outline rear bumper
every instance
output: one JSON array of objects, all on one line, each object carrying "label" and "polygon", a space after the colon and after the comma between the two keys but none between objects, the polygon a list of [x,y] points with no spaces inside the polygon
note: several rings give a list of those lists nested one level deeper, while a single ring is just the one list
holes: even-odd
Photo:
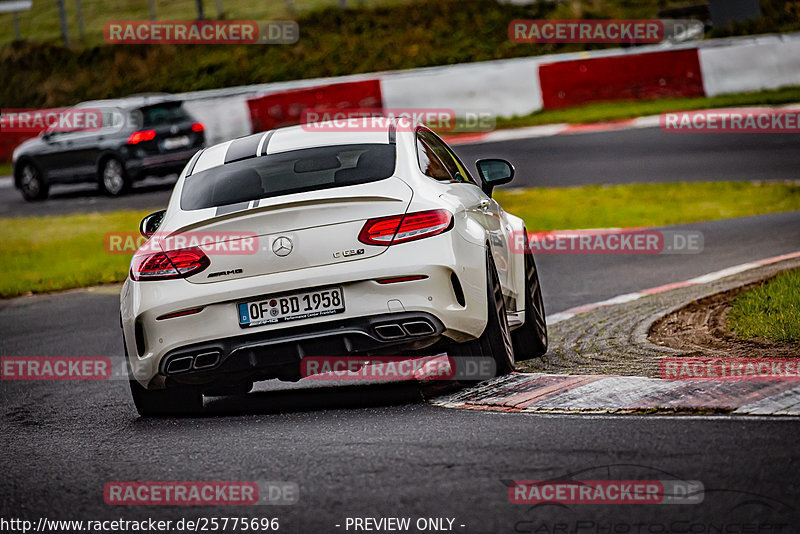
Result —
[{"label": "rear bumper", "polygon": [[250,380],[255,381],[273,378],[292,380],[299,379],[300,363],[305,356],[342,356],[386,353],[396,355],[428,348],[442,340],[444,326],[433,314],[405,312],[327,322],[323,328],[311,325],[283,329],[278,336],[267,333],[259,333],[233,337],[195,344],[172,350],[161,359],[158,373],[166,378],[166,383],[221,385]]},{"label": "rear bumper", "polygon": [[[278,367],[298,364],[301,351],[308,355],[358,354],[391,351],[395,354],[427,348],[434,344],[465,341],[480,336],[486,325],[485,247],[465,240],[455,231],[424,240],[391,247],[376,257],[304,269],[203,284],[192,283],[182,279],[156,282],[125,282],[121,296],[121,316],[131,367],[137,380],[144,386],[155,389],[169,386],[167,366],[178,355],[195,357],[206,352],[217,354],[204,359],[212,371],[245,359],[249,368]],[[346,310],[335,315],[243,328],[239,327],[237,304],[267,295],[333,285],[342,286]],[[434,332],[424,336],[381,337],[374,326],[404,315],[424,318],[434,326]],[[376,279],[406,275],[425,275],[425,279],[381,285]],[[203,308],[193,315],[158,320],[163,315],[194,308]],[[461,291],[453,289],[455,279]]]}]

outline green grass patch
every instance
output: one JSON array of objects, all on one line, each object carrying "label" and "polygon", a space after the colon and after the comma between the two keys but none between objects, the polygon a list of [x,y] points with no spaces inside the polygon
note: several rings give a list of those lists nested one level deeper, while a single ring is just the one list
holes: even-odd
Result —
[{"label": "green grass patch", "polygon": [[558,123],[571,123],[576,124],[620,120],[643,116],[656,115],[666,112],[744,106],[770,106],[800,102],[800,87],[785,87],[779,89],[705,97],[683,98],[670,98],[648,101],[626,101],[594,103],[561,110],[541,110],[525,116],[518,116],[511,118],[498,117],[496,125],[498,129]]},{"label": "green grass patch", "polygon": [[728,327],[743,339],[764,338],[780,342],[800,343],[800,268],[780,274],[759,286],[744,293],[735,298],[728,319]]},{"label": "green grass patch", "polygon": [[794,183],[772,182],[704,182],[697,183],[641,184],[563,188],[538,188],[496,191],[494,196],[505,210],[524,219],[529,231],[615,227],[658,226],[789,211],[800,210],[800,185]]},{"label": "green grass patch", "polygon": [[0,256],[4,259],[0,263],[0,297],[6,298],[25,294],[29,292],[45,292],[122,281],[126,278],[131,255],[106,254],[104,243],[104,235],[109,232],[137,232],[139,221],[150,211],[123,211],[111,213],[97,213],[65,216],[12,218],[0,219]]},{"label": "green grass patch", "polygon": [[[513,190],[497,191],[494,195],[507,211],[523,218],[530,231],[607,227],[667,225],[800,209],[800,186],[786,183],[713,182],[694,184],[656,184]],[[107,254],[105,250],[104,237],[107,232],[137,232],[139,222],[149,211],[124,211],[120,212],[60,216],[0,219],[0,297],[6,298],[33,292],[45,292],[122,281],[126,278],[130,255]]]}]

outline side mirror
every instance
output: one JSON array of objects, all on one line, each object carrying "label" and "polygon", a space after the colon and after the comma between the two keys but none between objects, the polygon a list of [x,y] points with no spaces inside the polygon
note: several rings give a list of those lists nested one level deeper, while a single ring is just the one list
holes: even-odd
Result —
[{"label": "side mirror", "polygon": [[512,180],[515,172],[514,168],[508,161],[500,159],[481,159],[476,162],[476,166],[482,179],[483,184],[482,188],[485,193],[490,196],[494,187],[500,185],[508,183]]},{"label": "side mirror", "polygon": [[148,239],[154,235],[160,226],[165,216],[166,210],[161,210],[145,216],[140,223],[139,229],[141,234]]}]

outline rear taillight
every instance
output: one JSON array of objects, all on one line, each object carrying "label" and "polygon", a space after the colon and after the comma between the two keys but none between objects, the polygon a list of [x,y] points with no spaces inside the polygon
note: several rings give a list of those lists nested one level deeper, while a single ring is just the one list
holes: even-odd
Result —
[{"label": "rear taillight", "polygon": [[153,140],[156,135],[156,130],[144,130],[142,131],[137,131],[132,133],[127,140],[127,144],[137,144],[141,142]]},{"label": "rear taillight", "polygon": [[453,214],[446,210],[431,210],[419,212],[368,220],[360,232],[358,238],[360,242],[371,245],[392,245],[433,236],[446,232],[453,226]]},{"label": "rear taillight", "polygon": [[178,250],[133,256],[130,274],[133,280],[138,281],[161,280],[183,278],[196,274],[207,268],[210,264],[209,258],[197,247]]},{"label": "rear taillight", "polygon": [[204,126],[203,124],[198,122],[199,123],[193,123],[190,129],[194,132],[203,132],[204,130]]}]

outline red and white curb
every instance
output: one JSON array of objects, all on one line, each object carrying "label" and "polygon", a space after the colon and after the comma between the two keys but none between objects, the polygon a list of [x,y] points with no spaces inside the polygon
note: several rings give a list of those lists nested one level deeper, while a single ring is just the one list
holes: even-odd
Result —
[{"label": "red and white curb", "polygon": [[620,412],[662,410],[667,412],[689,410],[695,411],[730,412],[734,414],[773,415],[800,415],[800,383],[788,381],[735,380],[703,381],[684,380],[678,381],[632,376],[532,374],[519,374],[515,373],[454,394],[433,399],[431,403],[439,407],[511,412]]},{"label": "red and white curb", "polygon": [[[673,380],[632,376],[606,375],[576,375],[533,373],[514,373],[450,394],[431,399],[431,404],[442,407],[508,412],[574,412],[603,413],[607,412],[692,411],[729,412],[733,414],[766,415],[800,415],[800,380],[727,379],[717,380]],[[799,251],[734,266],[681,282],[673,283],[619,296],[603,301],[576,307],[548,318],[548,324],[554,324],[598,308],[632,301],[647,296],[679,288],[708,283],[739,273],[760,267],[800,257]]]},{"label": "red and white curb", "polygon": [[800,257],[800,251],[795,252],[733,266],[685,281],[667,284],[631,293],[616,296],[606,300],[574,307],[547,317],[547,324],[552,325],[571,318],[578,314],[588,312],[601,307],[614,305],[633,301],[646,296],[661,293],[675,289],[712,282],[723,278],[749,270],[786,260]]},{"label": "red and white curb", "polygon": [[[443,137],[451,145],[487,143],[538,138],[559,135],[594,133],[660,127],[660,114],[629,119],[581,124],[561,123],[499,130],[488,132],[447,135]],[[800,104],[794,103],[778,106],[752,106],[732,108],[716,108],[701,110],[691,110],[692,113],[705,113],[727,111],[731,112],[761,109],[792,110],[800,111]]]}]

